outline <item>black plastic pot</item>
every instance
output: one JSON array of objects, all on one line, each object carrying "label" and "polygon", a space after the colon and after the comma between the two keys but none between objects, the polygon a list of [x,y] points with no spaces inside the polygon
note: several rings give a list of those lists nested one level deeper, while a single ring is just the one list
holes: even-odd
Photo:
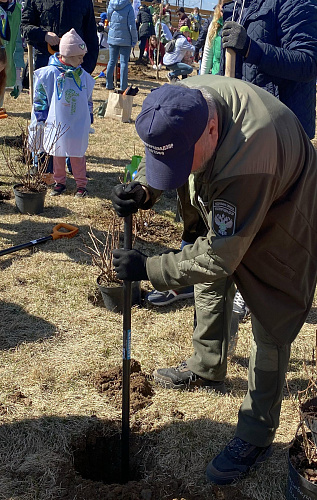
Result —
[{"label": "black plastic pot", "polygon": [[[290,457],[295,454],[301,449],[302,445],[302,436],[298,436],[289,451],[288,461],[289,469],[286,497],[287,500],[317,500],[317,484],[315,484],[303,477],[294,467],[291,461]],[[311,434],[309,432],[307,437],[311,438]]]},{"label": "black plastic pot", "polygon": [[47,190],[43,189],[42,191],[34,192],[28,192],[21,189],[24,186],[21,184],[16,184],[13,188],[17,208],[22,214],[26,214],[33,215],[42,213],[44,210],[44,205],[45,197]]},{"label": "black plastic pot", "polygon": [[[97,279],[97,284],[102,296],[104,303],[105,307],[109,310],[113,312],[122,313],[123,309],[124,294],[123,293],[123,285],[115,284],[111,286],[104,286],[99,283],[99,276]],[[132,283],[132,305],[139,305],[141,298],[141,290],[140,283],[141,282],[137,281]]]}]

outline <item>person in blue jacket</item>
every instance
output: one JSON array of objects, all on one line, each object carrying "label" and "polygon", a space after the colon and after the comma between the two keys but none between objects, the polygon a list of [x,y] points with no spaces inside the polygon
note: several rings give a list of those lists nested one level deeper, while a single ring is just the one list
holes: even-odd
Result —
[{"label": "person in blue jacket", "polygon": [[134,12],[132,5],[130,0],[110,0],[109,6],[107,11],[107,15],[109,23],[108,41],[109,47],[109,62],[107,66],[106,77],[106,88],[110,90],[114,89],[113,77],[115,67],[120,53],[120,88],[123,92],[127,88],[128,84],[128,65],[131,49],[137,43],[138,37]]},{"label": "person in blue jacket", "polygon": [[[271,93],[293,111],[300,121],[307,135],[311,140],[315,135],[316,104],[317,50],[317,4],[315,0],[310,0],[294,2],[290,0],[236,0],[223,6],[223,14],[224,24],[222,32],[222,44],[224,49],[229,48],[233,49],[236,53],[235,77],[257,85]],[[238,328],[238,315],[241,319],[246,316],[248,309],[241,294],[237,291],[234,301],[235,330]],[[220,74],[224,75],[224,53],[222,53],[222,60]]]},{"label": "person in blue jacket", "polygon": [[222,33],[223,49],[232,48],[236,53],[235,77],[247,81],[267,90],[293,111],[300,121],[309,138],[313,138],[315,134],[316,104],[317,50],[317,2],[313,0],[298,1],[288,0],[235,0],[223,6],[223,13],[224,25]]}]

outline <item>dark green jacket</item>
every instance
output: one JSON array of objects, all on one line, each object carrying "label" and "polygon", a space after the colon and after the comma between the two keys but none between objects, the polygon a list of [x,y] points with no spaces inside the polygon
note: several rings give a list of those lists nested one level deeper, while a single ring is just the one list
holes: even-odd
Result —
[{"label": "dark green jacket", "polygon": [[[190,177],[191,195],[194,203],[200,210],[199,195],[208,213],[209,230],[206,237],[199,237],[193,245],[186,246],[181,252],[152,257],[147,259],[147,272],[152,283],[159,291],[196,283],[213,281],[231,275],[253,313],[278,344],[283,344],[294,339],[305,320],[311,306],[316,285],[317,267],[317,165],[316,153],[296,116],[283,104],[267,92],[251,84],[235,79],[211,75],[203,75],[188,79],[185,84],[191,87],[199,85],[209,90],[216,100],[219,122],[219,139],[215,154],[209,163],[205,173]],[[144,163],[136,177],[142,184],[146,184]],[[151,198],[149,205],[155,202],[160,193],[150,188]]]}]

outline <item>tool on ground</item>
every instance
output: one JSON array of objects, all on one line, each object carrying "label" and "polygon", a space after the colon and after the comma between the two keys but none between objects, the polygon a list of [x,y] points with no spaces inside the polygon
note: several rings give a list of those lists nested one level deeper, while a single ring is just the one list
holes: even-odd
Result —
[{"label": "tool on ground", "polygon": [[33,46],[29,44],[27,44],[28,56],[29,80],[29,93],[31,106],[33,106],[33,75],[34,71],[33,60]]},{"label": "tool on ground", "polygon": [[[122,473],[122,479],[125,484],[129,479],[129,449],[130,427],[129,423],[130,415],[130,371],[131,349],[131,281],[124,281],[123,286],[124,299],[123,302],[123,354],[122,381],[122,453],[121,457]],[[132,249],[132,216],[131,214],[124,218],[124,249],[128,250]]]},{"label": "tool on ground", "polygon": [[8,117],[7,113],[6,112],[5,108],[1,107],[0,110],[0,119],[3,119]]},{"label": "tool on ground", "polygon": [[68,224],[64,223],[60,223],[53,227],[52,233],[48,236],[33,240],[26,243],[11,247],[0,251],[0,256],[1,256],[15,252],[25,248],[32,247],[38,244],[43,243],[49,240],[54,240],[62,238],[72,238],[77,234],[79,229],[75,226]]}]

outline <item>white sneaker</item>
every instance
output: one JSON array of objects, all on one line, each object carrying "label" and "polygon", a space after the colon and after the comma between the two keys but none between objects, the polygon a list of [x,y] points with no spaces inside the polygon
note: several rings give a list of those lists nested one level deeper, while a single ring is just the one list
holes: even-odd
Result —
[{"label": "white sneaker", "polygon": [[234,297],[233,306],[233,313],[235,313],[239,315],[239,317],[240,321],[241,321],[247,318],[247,317],[250,313],[250,311],[241,294],[238,289]]},{"label": "white sneaker", "polygon": [[161,70],[162,66],[160,63],[158,66],[158,70]]},{"label": "white sneaker", "polygon": [[157,66],[155,64],[151,67],[155,70],[157,69]]}]

